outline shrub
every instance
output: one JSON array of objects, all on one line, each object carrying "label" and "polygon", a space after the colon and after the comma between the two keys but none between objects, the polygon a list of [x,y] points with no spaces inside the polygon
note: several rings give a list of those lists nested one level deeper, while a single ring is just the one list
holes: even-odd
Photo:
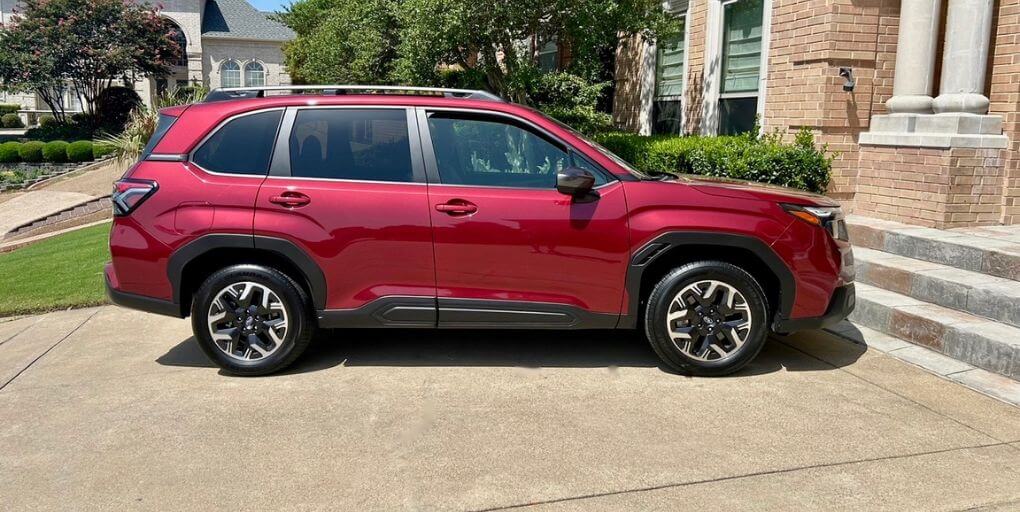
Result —
[{"label": "shrub", "polygon": [[612,118],[610,114],[598,111],[589,106],[579,106],[571,108],[547,108],[543,112],[582,133],[589,135],[594,135],[612,130]]},{"label": "shrub", "polygon": [[81,140],[92,139],[95,131],[92,127],[85,125],[52,123],[51,125],[32,128],[26,131],[24,137],[30,140],[50,141],[57,140]]},{"label": "shrub", "polygon": [[11,113],[15,113],[22,108],[20,104],[0,104],[0,116]]},{"label": "shrub", "polygon": [[93,160],[94,156],[94,145],[91,141],[85,140],[79,140],[69,144],[66,149],[66,155],[69,162],[81,162]]},{"label": "shrub", "polygon": [[561,72],[540,75],[530,86],[529,96],[540,110],[583,133],[592,135],[610,130],[612,126],[610,114],[597,110],[598,102],[609,86],[610,82],[591,82],[580,76]]},{"label": "shrub", "polygon": [[46,143],[39,141],[29,141],[29,142],[22,143],[18,153],[22,161],[27,162],[40,162],[43,158],[43,149]]},{"label": "shrub", "polygon": [[650,173],[688,174],[739,179],[791,187],[823,194],[829,182],[833,156],[826,154],[827,147],[816,148],[810,131],[803,130],[796,135],[795,143],[783,143],[778,135],[755,136],[749,135],[705,137],[699,136],[641,136],[624,133],[608,133],[597,136],[596,140],[643,172]]},{"label": "shrub", "polygon": [[103,131],[111,133],[119,133],[124,127],[129,118],[131,111],[142,104],[140,97],[134,90],[121,86],[113,86],[103,90],[99,95],[96,101],[96,110],[98,118],[98,125]]},{"label": "shrub", "polygon": [[114,153],[116,149],[111,145],[102,141],[98,141],[93,144],[93,158],[98,159]]},{"label": "shrub", "polygon": [[45,144],[42,151],[43,160],[50,162],[59,163],[67,161],[67,153],[68,143],[64,141],[52,141]]},{"label": "shrub", "polygon": [[20,128],[25,127],[19,115],[15,113],[5,113],[0,118],[0,124],[5,128]]},{"label": "shrub", "polygon": [[38,122],[39,127],[49,127],[54,126],[58,123],[53,115],[45,114],[39,117]]},{"label": "shrub", "polygon": [[0,144],[0,163],[11,163],[20,161],[19,150],[22,144],[15,141],[11,141]]}]

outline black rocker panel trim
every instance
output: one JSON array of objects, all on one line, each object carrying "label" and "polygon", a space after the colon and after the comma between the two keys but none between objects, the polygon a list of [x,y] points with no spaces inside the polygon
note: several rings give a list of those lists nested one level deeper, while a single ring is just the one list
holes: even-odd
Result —
[{"label": "black rocker panel trim", "polygon": [[316,309],[324,309],[326,300],[326,280],[322,271],[306,252],[292,242],[280,238],[239,234],[211,234],[200,237],[185,245],[173,253],[168,261],[167,272],[169,280],[173,288],[173,303],[180,305],[183,271],[187,264],[196,258],[212,250],[226,248],[251,249],[260,249],[275,253],[287,259],[301,271],[309,284],[312,300]]},{"label": "black rocker panel trim", "polygon": [[610,329],[615,327],[619,317],[615,314],[592,313],[571,305],[548,303],[424,297],[382,297],[358,308],[339,310],[325,310],[318,313],[320,328],[371,328],[386,327],[409,328],[468,328],[487,329],[491,328],[528,329]]},{"label": "black rocker panel trim", "polygon": [[318,312],[318,322],[320,328],[371,328],[386,327],[409,328],[435,328],[437,319],[436,302],[435,297],[392,296],[378,298],[357,308],[338,310],[326,310]]},{"label": "black rocker panel trim", "polygon": [[638,314],[640,306],[640,290],[643,272],[652,263],[675,247],[687,245],[708,245],[739,248],[749,250],[765,263],[778,278],[780,285],[779,295],[780,303],[773,324],[774,326],[788,318],[793,305],[796,290],[796,286],[793,274],[775,252],[761,240],[754,237],[727,233],[688,231],[676,231],[662,234],[648,242],[635,252],[628,267],[626,281],[628,297],[627,313],[621,317],[617,328],[636,328],[638,321]]},{"label": "black rocker panel trim", "polygon": [[439,311],[438,326],[442,328],[502,328],[525,329],[611,329],[615,327],[620,316],[616,314],[590,312],[579,307],[565,304],[551,303],[473,299],[439,298],[437,302]]}]

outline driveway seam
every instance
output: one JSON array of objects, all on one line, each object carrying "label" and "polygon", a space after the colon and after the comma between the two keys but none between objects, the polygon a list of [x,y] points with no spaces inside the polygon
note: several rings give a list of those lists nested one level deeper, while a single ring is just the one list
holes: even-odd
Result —
[{"label": "driveway seam", "polygon": [[39,318],[25,326],[24,328],[0,342],[0,346],[15,338],[26,331],[30,328],[37,324],[42,318]]},{"label": "driveway seam", "polygon": [[668,484],[573,496],[480,509],[473,509],[473,512],[491,512],[536,506],[546,505],[628,494],[639,493],[730,481],[757,477],[792,473],[804,470],[819,469],[877,462],[948,453],[957,451],[982,449],[1010,445],[1011,441],[951,448],[914,453],[835,462],[814,464],[789,468],[755,472],[729,476]]},{"label": "driveway seam", "polygon": [[99,309],[90,315],[73,329],[62,337],[42,353],[35,358],[27,365],[0,386],[0,391],[3,391],[7,386],[30,368],[43,357],[80,329],[83,326],[99,313]]},{"label": "driveway seam", "polygon": [[[961,426],[999,442],[1004,441],[986,432],[947,414],[937,410],[927,405],[917,401],[894,390],[849,371],[844,368],[835,365],[799,348],[786,343],[781,340],[773,338],[773,341],[777,342],[789,348],[830,366],[835,369],[841,372],[901,398],[941,417],[949,420]],[[949,382],[955,382],[947,379],[943,379]]]}]

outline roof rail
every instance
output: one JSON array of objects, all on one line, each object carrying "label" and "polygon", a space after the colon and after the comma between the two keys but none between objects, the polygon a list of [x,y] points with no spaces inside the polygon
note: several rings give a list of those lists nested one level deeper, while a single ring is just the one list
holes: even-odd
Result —
[{"label": "roof rail", "polygon": [[439,96],[450,98],[474,99],[492,101],[505,101],[498,96],[487,91],[463,89],[420,87],[376,85],[284,85],[278,86],[244,87],[218,88],[211,90],[204,99],[205,103],[234,99],[255,98],[267,97],[267,92],[274,91],[288,91],[292,94],[305,94],[310,91],[319,91],[325,95],[368,94],[412,95]]}]

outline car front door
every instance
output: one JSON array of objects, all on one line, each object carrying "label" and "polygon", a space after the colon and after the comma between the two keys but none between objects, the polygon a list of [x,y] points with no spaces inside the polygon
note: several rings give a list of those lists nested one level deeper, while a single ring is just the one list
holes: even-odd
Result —
[{"label": "car front door", "polygon": [[[430,179],[429,196],[434,236],[439,320],[440,327],[615,327],[620,311],[628,257],[627,211],[622,184],[534,124],[513,116],[442,109],[418,109],[418,124],[423,136],[423,152]],[[578,200],[556,191],[556,172],[568,165],[584,167],[596,174],[597,199]]]},{"label": "car front door", "polygon": [[257,246],[263,239],[285,239],[307,254],[324,274],[326,294],[320,315],[320,326],[371,327],[381,325],[435,327],[435,282],[432,236],[425,176],[413,109],[386,107],[289,107],[282,123],[269,175],[258,194],[254,224]]}]

